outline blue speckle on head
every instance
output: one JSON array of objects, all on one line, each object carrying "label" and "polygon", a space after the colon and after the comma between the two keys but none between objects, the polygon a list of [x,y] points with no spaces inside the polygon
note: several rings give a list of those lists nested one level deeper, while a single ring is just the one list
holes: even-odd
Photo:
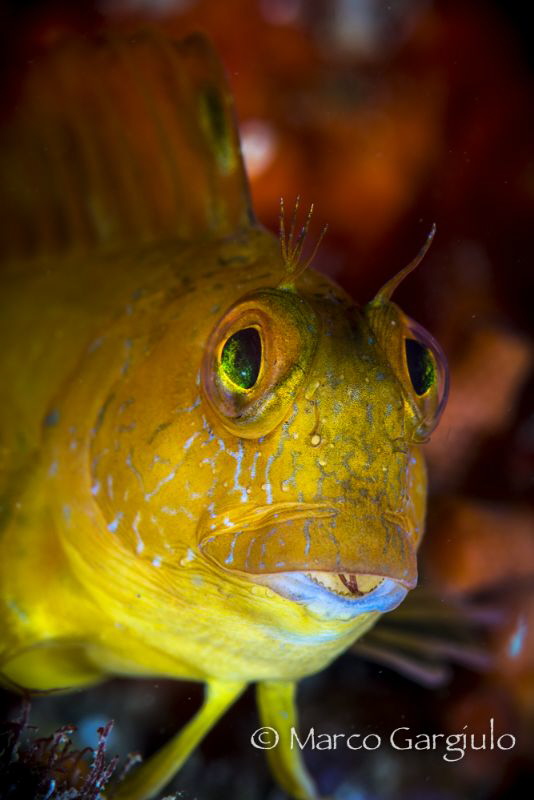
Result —
[{"label": "blue speckle on head", "polygon": [[260,451],[258,449],[254,454],[250,471],[250,480],[254,480],[256,476],[256,470],[257,460],[260,455]]},{"label": "blue speckle on head", "polygon": [[46,415],[44,419],[44,423],[45,427],[53,427],[59,423],[60,417],[60,413],[57,409],[53,409]]},{"label": "blue speckle on head", "polygon": [[189,413],[196,409],[200,405],[201,401],[201,397],[197,396],[193,403],[189,406],[177,409],[173,412],[176,414]]},{"label": "blue speckle on head", "polygon": [[109,523],[107,527],[110,532],[115,533],[121,520],[123,516],[123,512],[118,512],[114,519]]},{"label": "blue speckle on head", "polygon": [[144,497],[146,502],[150,501],[154,495],[155,495],[160,491],[162,487],[174,479],[177,471],[177,467],[175,467],[170,473],[158,482],[154,489],[149,492],[146,492]]},{"label": "blue speckle on head", "polygon": [[226,565],[227,564],[232,564],[234,559],[234,552],[237,539],[240,533],[236,533],[238,534],[235,534],[232,540],[230,550],[228,555],[225,560]]},{"label": "blue speckle on head", "polygon": [[310,530],[311,520],[306,520],[304,524],[304,533],[306,541],[305,550],[305,556],[309,555],[311,544],[311,539]]},{"label": "blue speckle on head", "polygon": [[196,437],[200,435],[200,431],[198,431],[194,433],[188,438],[182,448],[186,451],[188,450],[194,441]]},{"label": "blue speckle on head", "polygon": [[246,502],[248,498],[247,494],[246,487],[241,484],[240,481],[241,472],[244,453],[243,440],[239,439],[238,442],[238,450],[235,452],[228,450],[228,454],[236,459],[236,467],[234,475],[234,484],[233,489],[236,491],[241,493],[241,502]]},{"label": "blue speckle on head", "polygon": [[384,373],[380,372],[377,372],[376,375],[376,380],[380,382],[386,379]]},{"label": "blue speckle on head", "polygon": [[266,542],[263,542],[261,546],[261,555],[260,568],[264,568],[265,566],[265,562],[264,562],[266,551]]}]

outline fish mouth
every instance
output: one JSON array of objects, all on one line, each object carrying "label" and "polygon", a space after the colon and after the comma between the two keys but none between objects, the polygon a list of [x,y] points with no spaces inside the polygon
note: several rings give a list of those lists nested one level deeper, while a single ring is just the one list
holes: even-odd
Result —
[{"label": "fish mouth", "polygon": [[295,573],[282,573],[265,576],[251,576],[254,581],[264,585],[284,597],[307,608],[310,612],[327,619],[351,619],[364,613],[375,612],[382,613],[394,610],[403,600],[408,592],[407,588],[391,578],[382,578],[378,576],[351,576],[359,581],[358,585],[367,589],[356,594],[342,591],[344,585],[343,576],[326,573]]},{"label": "fish mouth", "polygon": [[325,616],[353,616],[366,611],[387,611],[397,606],[417,581],[416,552],[420,533],[407,516],[396,511],[385,511],[378,515],[367,514],[355,504],[347,503],[280,503],[259,507],[234,507],[202,523],[199,545],[205,556],[227,571],[244,576],[255,583],[264,585],[281,595]]}]

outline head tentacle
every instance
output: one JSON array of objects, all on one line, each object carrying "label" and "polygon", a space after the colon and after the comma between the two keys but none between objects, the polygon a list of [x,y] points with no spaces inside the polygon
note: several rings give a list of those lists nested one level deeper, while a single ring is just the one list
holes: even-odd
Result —
[{"label": "head tentacle", "polygon": [[386,283],[379,291],[372,302],[376,304],[380,304],[389,301],[393,293],[409,274],[417,268],[426,255],[434,239],[437,228],[434,222],[422,248],[413,260]]}]

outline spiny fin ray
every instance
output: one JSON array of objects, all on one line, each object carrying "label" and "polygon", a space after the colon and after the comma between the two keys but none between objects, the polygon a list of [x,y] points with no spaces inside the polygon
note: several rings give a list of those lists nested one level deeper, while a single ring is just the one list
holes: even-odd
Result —
[{"label": "spiny fin ray", "polygon": [[50,255],[72,250],[90,251],[103,245],[135,244],[175,237],[187,240],[203,237],[223,236],[252,223],[253,219],[230,95],[221,67],[207,40],[197,33],[178,43],[149,30],[134,37],[109,37],[86,41],[62,41],[34,63],[23,84],[16,110],[0,136],[0,211],[3,221],[0,254],[13,256]]}]

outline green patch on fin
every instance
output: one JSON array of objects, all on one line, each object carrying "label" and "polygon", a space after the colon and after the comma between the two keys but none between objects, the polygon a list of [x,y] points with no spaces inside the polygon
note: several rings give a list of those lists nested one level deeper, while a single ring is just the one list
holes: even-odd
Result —
[{"label": "green patch on fin", "polygon": [[231,133],[228,129],[228,120],[225,114],[220,95],[216,88],[208,86],[200,97],[200,112],[204,130],[211,140],[219,169],[222,174],[228,175],[236,168],[236,152],[232,146]]}]

